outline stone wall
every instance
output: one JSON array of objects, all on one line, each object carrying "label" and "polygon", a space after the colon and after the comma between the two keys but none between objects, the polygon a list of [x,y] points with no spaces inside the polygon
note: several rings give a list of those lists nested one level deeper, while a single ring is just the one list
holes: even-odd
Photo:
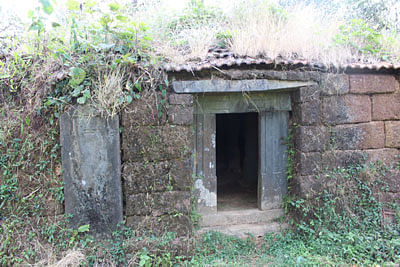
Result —
[{"label": "stone wall", "polygon": [[[345,167],[359,163],[372,162],[381,162],[389,166],[394,166],[398,160],[400,144],[400,94],[399,83],[395,76],[380,74],[339,74],[321,74],[316,86],[301,88],[293,94],[293,121],[295,125],[293,134],[296,152],[295,163],[296,175],[294,185],[295,192],[304,197],[311,197],[317,192],[322,190],[326,181],[320,178],[329,171],[338,167]],[[389,185],[389,192],[382,198],[400,199],[400,191],[397,187],[400,183],[400,176],[399,171],[393,170],[383,178]]]},{"label": "stone wall", "polygon": [[[332,74],[315,71],[283,71],[252,69],[227,69],[222,72],[214,70],[207,74],[201,73],[196,78],[209,79],[269,79],[295,81],[314,81],[315,85],[296,89],[291,92],[292,109],[291,122],[293,126],[293,137],[295,152],[294,165],[295,175],[289,191],[302,196],[311,196],[324,188],[323,180],[317,178],[338,167],[344,167],[359,163],[379,161],[394,166],[398,160],[400,145],[400,94],[399,83],[396,76],[387,74]],[[153,93],[148,93],[130,105],[121,115],[122,137],[122,170],[124,201],[124,213],[127,218],[127,224],[134,228],[149,229],[159,232],[167,230],[184,234],[191,231],[191,206],[193,139],[193,99],[191,95],[178,95],[171,91],[166,95],[167,107],[160,118],[156,106],[158,96]],[[393,170],[384,178],[391,187],[384,198],[388,200],[400,199],[400,171]],[[192,75],[186,76],[180,74],[169,79],[196,79]]]},{"label": "stone wall", "polygon": [[121,149],[122,157],[122,176],[124,199],[124,213],[127,218],[127,225],[132,227],[152,231],[157,234],[166,230],[185,234],[191,231],[191,187],[192,169],[191,165],[193,133],[192,125],[193,117],[193,100],[191,95],[177,95],[169,92],[165,99],[167,103],[160,117],[157,108],[157,103],[162,96],[152,92],[142,94],[140,99],[134,102],[121,113],[122,139]]}]

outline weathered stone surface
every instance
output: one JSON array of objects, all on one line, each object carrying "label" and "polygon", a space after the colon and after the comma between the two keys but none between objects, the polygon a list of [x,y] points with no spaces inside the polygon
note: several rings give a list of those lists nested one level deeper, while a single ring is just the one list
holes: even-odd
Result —
[{"label": "weathered stone surface", "polygon": [[321,162],[322,158],[321,153],[317,152],[304,153],[300,152],[296,152],[295,160],[298,173],[303,176],[316,174],[320,173],[322,166],[321,167]]},{"label": "weathered stone surface", "polygon": [[324,121],[330,124],[341,124],[348,123],[367,122],[371,120],[371,104],[369,96],[363,95],[346,95],[342,96],[335,96],[325,97],[322,102],[322,117]]},{"label": "weathered stone surface", "polygon": [[396,169],[398,170],[392,170],[385,174],[382,179],[388,186],[388,192],[395,193],[400,193],[400,170]]},{"label": "weathered stone surface", "polygon": [[321,90],[319,86],[318,85],[314,85],[314,86],[301,87],[297,89],[294,91],[292,99],[293,99],[293,102],[298,103],[312,101],[319,100],[321,92]]},{"label": "weathered stone surface", "polygon": [[343,150],[345,151],[337,150],[333,150],[335,151],[331,151],[323,153],[322,156],[321,168],[325,170],[331,170],[337,168],[342,167],[346,168],[347,167],[365,163],[366,159],[366,154],[359,150]]},{"label": "weathered stone surface", "polygon": [[288,136],[288,127],[289,113],[284,111],[277,112],[261,112],[259,115],[259,125],[260,129],[259,140],[259,163],[259,175],[258,184],[263,190],[258,193],[259,201],[259,209],[264,210],[274,209],[282,207],[282,202],[287,193],[287,181],[286,177],[287,169],[287,146],[283,140],[286,140]]},{"label": "weathered stone surface", "polygon": [[330,134],[327,128],[323,126],[300,126],[295,128],[294,132],[294,136],[295,148],[303,152],[308,152],[323,151],[328,148],[329,143],[330,139]]},{"label": "weathered stone surface", "polygon": [[179,159],[171,161],[170,177],[174,180],[174,187],[176,190],[180,190],[184,191],[187,190],[189,191],[192,185],[192,169],[190,157],[185,159]]},{"label": "weathered stone surface", "polygon": [[173,93],[168,96],[169,104],[174,105],[182,105],[189,106],[193,104],[193,95],[189,94],[175,94]]},{"label": "weathered stone surface", "polygon": [[[161,235],[167,232],[176,232],[178,236],[181,236],[190,234],[192,230],[192,223],[189,215],[184,215],[175,216],[167,214],[158,217],[150,216],[128,216],[125,224],[133,229],[136,229],[142,231],[146,231],[157,236],[157,235]],[[161,248],[165,250],[165,245]]]},{"label": "weathered stone surface", "polygon": [[143,193],[131,195],[126,195],[126,215],[129,216],[133,215],[146,216],[144,215],[159,216],[167,214],[173,216],[178,216],[181,214],[187,214],[190,210],[191,204],[190,197],[190,193],[185,191],[169,191],[167,192],[161,192],[149,194],[147,193]]},{"label": "weathered stone surface", "polygon": [[386,94],[382,95],[374,95],[372,98],[372,119],[375,120],[385,120],[400,119],[400,94]]},{"label": "weathered stone surface", "polygon": [[385,146],[388,147],[393,147],[400,148],[400,121],[386,121],[385,124],[386,139]]},{"label": "weathered stone surface", "polygon": [[124,162],[129,161],[158,161],[188,157],[192,151],[192,147],[193,135],[192,131],[189,127],[181,126],[175,126],[168,125],[164,126],[146,126],[125,128],[122,134],[123,141],[122,145],[123,159]]},{"label": "weathered stone surface", "polygon": [[370,93],[387,93],[394,92],[400,87],[394,76],[388,75],[378,75],[366,74],[364,75],[350,75],[350,92],[353,93],[367,94]]},{"label": "weathered stone surface", "polygon": [[334,181],[327,178],[327,176],[323,175],[310,175],[308,176],[300,176],[296,177],[295,182],[294,189],[296,193],[299,197],[307,198],[311,198],[317,195],[325,189],[328,188],[334,184]]},{"label": "weathered stone surface", "polygon": [[368,123],[352,124],[344,125],[340,125],[332,128],[333,134],[333,146],[338,149],[345,150],[365,149],[376,148],[384,148],[385,139],[384,122],[370,122]]},{"label": "weathered stone surface", "polygon": [[[387,192],[388,193],[381,194],[381,196],[380,201],[384,203],[391,203],[389,204],[395,203],[400,204],[400,194],[399,192],[395,193]],[[390,213],[386,215],[390,215],[388,216],[392,215]]]},{"label": "weathered stone surface", "polygon": [[191,125],[193,122],[193,107],[191,106],[175,105],[171,105],[168,110],[168,120],[171,124],[178,125]]},{"label": "weathered stone surface", "polygon": [[298,124],[303,125],[314,125],[319,123],[321,119],[320,114],[320,109],[321,103],[319,100],[315,100],[313,101],[312,101],[296,104],[293,107],[293,113],[294,119]]},{"label": "weathered stone surface", "polygon": [[234,80],[215,79],[209,79],[205,80],[177,81],[172,82],[172,87],[176,93],[200,93],[223,92],[252,92],[269,91],[286,89],[290,89],[314,84],[314,82],[304,81],[275,80],[263,79]]},{"label": "weathered stone surface", "polygon": [[159,162],[130,162],[124,163],[122,171],[122,175],[124,180],[124,191],[127,196],[139,193],[154,192],[159,192],[166,191],[173,187],[173,181],[169,178],[170,167],[170,163],[167,161],[163,161]]},{"label": "weathered stone surface", "polygon": [[380,162],[385,164],[389,166],[393,165],[394,166],[398,161],[399,163],[399,157],[398,159],[399,152],[397,149],[391,148],[385,148],[381,149],[370,149],[362,151],[367,155],[367,158],[368,162],[377,163],[375,162]]},{"label": "weathered stone surface", "polygon": [[68,113],[64,113],[61,117],[60,123],[61,129],[61,150],[64,181],[65,206],[65,210],[67,214],[71,213],[73,216],[70,222],[73,227],[78,227],[85,224],[90,224],[91,231],[95,234],[103,234],[108,233],[122,221],[122,196],[120,167],[121,169],[119,134],[119,123],[118,116],[111,118],[102,118],[93,110],[87,106],[83,106],[76,109],[71,109]]},{"label": "weathered stone surface", "polygon": [[121,126],[125,128],[126,127],[148,125],[161,125],[165,124],[166,118],[166,112],[161,113],[161,117],[159,117],[159,112],[157,108],[157,94],[146,93],[141,95],[140,99],[136,99],[129,105],[121,111]]},{"label": "weathered stone surface", "polygon": [[321,77],[321,84],[320,86],[322,90],[322,94],[327,95],[338,95],[347,94],[349,91],[349,79],[348,75],[342,74],[322,74]]},{"label": "weathered stone surface", "polygon": [[290,96],[289,92],[277,92],[273,93],[257,92],[250,92],[245,94],[239,93],[230,93],[208,94],[198,94],[195,98],[195,114],[199,114],[236,113],[269,111],[273,110],[278,111],[288,111],[292,109]]},{"label": "weathered stone surface", "polygon": [[191,169],[189,160],[177,159],[176,160],[156,162],[130,162],[124,163],[122,173],[124,181],[124,189],[125,195],[131,195],[141,193],[150,193],[167,191],[172,190],[189,190],[191,185]]}]

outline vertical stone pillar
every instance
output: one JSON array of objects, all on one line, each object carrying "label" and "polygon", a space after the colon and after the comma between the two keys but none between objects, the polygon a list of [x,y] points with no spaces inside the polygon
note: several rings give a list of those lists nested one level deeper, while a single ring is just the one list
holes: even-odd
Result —
[{"label": "vertical stone pillar", "polygon": [[119,124],[119,117],[106,118],[102,117],[94,110],[87,106],[80,106],[70,110],[62,115],[60,121],[61,149],[64,183],[65,207],[66,214],[72,214],[71,227],[89,224],[91,233],[97,235],[109,234],[123,218],[122,209],[121,170]]},{"label": "vertical stone pillar", "polygon": [[282,202],[283,196],[287,194],[287,181],[286,177],[287,163],[287,147],[284,140],[288,138],[288,123],[289,115],[288,111],[264,111],[259,114],[259,140],[260,151],[259,160],[260,161],[259,168],[259,182],[258,191],[259,209],[264,210],[282,208]]},{"label": "vertical stone pillar", "polygon": [[217,189],[216,166],[216,119],[215,114],[196,114],[194,118],[195,122],[196,134],[195,146],[196,152],[195,170],[196,176],[195,185],[194,183],[195,193],[198,197],[197,210],[201,213],[211,213],[217,211]]}]

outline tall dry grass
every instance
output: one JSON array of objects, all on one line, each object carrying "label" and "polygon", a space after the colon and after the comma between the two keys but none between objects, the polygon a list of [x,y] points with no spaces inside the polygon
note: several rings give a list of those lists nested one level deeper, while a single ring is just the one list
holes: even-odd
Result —
[{"label": "tall dry grass", "polygon": [[[155,43],[154,47],[155,53],[175,63],[181,63],[189,61],[196,61],[206,58],[208,50],[216,45],[216,37],[219,32],[229,32],[232,36],[229,47],[234,53],[240,56],[250,56],[254,57],[261,56],[272,58],[282,57],[287,58],[296,58],[330,64],[340,64],[359,60],[372,62],[380,60],[371,56],[365,56],[354,53],[354,48],[343,46],[339,46],[332,41],[339,32],[339,26],[345,24],[346,10],[340,8],[334,13],[329,14],[320,7],[310,4],[301,3],[283,8],[278,5],[278,1],[269,0],[235,0],[229,1],[223,0],[205,1],[207,9],[213,7],[221,10],[221,16],[211,21],[204,22],[200,21],[193,27],[188,27],[178,30],[169,28],[170,23],[187,14],[187,9],[174,7],[166,0],[151,0],[141,4],[135,12],[135,16],[148,24]],[[385,42],[384,49],[400,59],[399,38],[390,42]]]}]

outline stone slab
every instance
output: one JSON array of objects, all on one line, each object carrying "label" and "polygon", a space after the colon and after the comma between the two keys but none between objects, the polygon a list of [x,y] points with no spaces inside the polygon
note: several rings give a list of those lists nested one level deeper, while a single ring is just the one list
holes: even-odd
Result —
[{"label": "stone slab", "polygon": [[161,113],[161,117],[159,117],[159,112],[157,108],[157,98],[162,94],[146,93],[141,94],[139,99],[135,99],[134,101],[121,111],[121,126],[125,128],[127,127],[138,126],[160,125],[164,125],[166,121],[166,112]]},{"label": "stone slab", "polygon": [[372,98],[372,106],[373,104],[372,113],[372,119],[375,120],[396,120],[400,119],[400,94],[384,94],[382,95],[374,95]]},{"label": "stone slab", "polygon": [[322,166],[323,170],[332,170],[336,168],[346,168],[351,166],[355,166],[359,164],[362,164],[366,162],[367,156],[364,151],[358,150],[334,150],[332,151],[326,152],[322,154],[321,168]]},{"label": "stone slab", "polygon": [[320,87],[316,85],[313,86],[301,87],[294,91],[293,94],[293,102],[298,103],[313,101],[318,100],[320,99],[321,91]]},{"label": "stone slab", "polygon": [[141,193],[163,192],[173,190],[189,190],[191,185],[191,168],[189,159],[177,159],[173,160],[157,162],[126,162],[123,166],[122,174],[124,181],[124,191],[125,195],[131,195]]},{"label": "stone slab", "polygon": [[244,210],[220,211],[213,214],[208,214],[202,215],[200,222],[200,227],[220,226],[224,226],[238,224],[247,224],[268,223],[278,219],[284,215],[284,211],[281,209],[275,209],[264,211],[257,209],[246,209]]},{"label": "stone slab", "polygon": [[399,152],[397,149],[393,148],[384,148],[382,149],[368,149],[363,151],[367,156],[368,163],[369,162],[373,163],[377,163],[379,162],[384,164],[388,166],[396,166],[396,163],[398,163],[400,158],[399,157]]},{"label": "stone slab", "polygon": [[384,75],[362,74],[360,75],[350,75],[350,92],[353,93],[359,94],[382,93],[387,93],[394,92],[399,89],[399,84],[393,75]]},{"label": "stone slab", "polygon": [[322,161],[322,158],[321,153],[317,152],[304,153],[297,151],[295,155],[295,165],[298,173],[303,176],[310,175],[318,174],[319,173],[323,170],[324,166],[321,165]]},{"label": "stone slab", "polygon": [[220,232],[226,235],[230,235],[235,236],[241,238],[246,238],[250,236],[257,237],[264,237],[266,233],[278,233],[290,227],[284,223],[272,222],[269,223],[255,224],[241,224],[237,225],[219,226],[206,227],[202,228],[198,231],[200,234],[205,233],[211,231],[215,231]]},{"label": "stone slab", "polygon": [[320,85],[322,92],[322,94],[327,95],[340,95],[347,94],[349,91],[349,79],[348,75],[344,74],[322,74],[321,77],[321,81]]},{"label": "stone slab", "polygon": [[[157,236],[165,234],[167,232],[173,232],[177,233],[177,236],[182,236],[189,235],[192,231],[192,222],[189,215],[185,215],[175,216],[166,214],[158,217],[150,216],[127,216],[126,225],[131,228],[141,231],[145,231],[152,234]],[[162,249],[165,249],[165,245],[164,245]],[[138,251],[134,251],[135,254]]]},{"label": "stone slab", "polygon": [[193,108],[192,106],[174,105],[170,105],[168,109],[168,121],[170,124],[177,125],[192,125],[193,121]]},{"label": "stone slab", "polygon": [[72,227],[78,227],[89,223],[91,232],[95,234],[109,234],[122,220],[122,196],[120,167],[121,169],[119,131],[119,123],[118,116],[110,118],[103,118],[87,106],[81,106],[62,114],[60,121],[61,152],[64,182],[65,208],[65,213],[74,215],[70,222]]},{"label": "stone slab", "polygon": [[173,93],[168,96],[169,104],[174,105],[180,105],[191,106],[193,103],[193,95],[189,94],[173,94]]},{"label": "stone slab", "polygon": [[266,93],[254,92],[243,94],[239,93],[221,94],[203,94],[195,96],[195,114],[235,113],[252,112],[259,112],[268,110],[283,111],[291,111],[291,102],[289,93]]},{"label": "stone slab", "polygon": [[260,152],[259,153],[259,167],[258,190],[258,206],[260,210],[278,209],[282,207],[282,202],[288,190],[286,174],[288,161],[287,160],[287,145],[289,113],[284,111],[270,112],[263,112],[259,114],[259,126],[260,130],[259,139]]},{"label": "stone slab", "polygon": [[164,126],[141,126],[125,128],[122,134],[123,143],[122,144],[122,157],[124,162],[129,161],[137,162],[156,161],[189,157],[192,152],[192,138],[193,134],[191,128],[184,126],[166,125]]},{"label": "stone slab", "polygon": [[243,80],[232,80],[214,79],[209,80],[203,80],[181,81],[175,81],[171,84],[173,88],[176,93],[194,93],[237,92],[273,91],[274,90],[291,89],[315,84],[312,82],[288,81],[276,80],[259,79]]},{"label": "stone slab", "polygon": [[325,122],[333,125],[338,124],[352,123],[367,122],[371,120],[371,104],[370,97],[366,95],[345,95],[341,96],[336,96],[324,97],[322,103],[322,118]]},{"label": "stone slab", "polygon": [[298,124],[303,125],[315,125],[320,123],[321,119],[321,101],[319,100],[312,100],[314,101],[309,101],[301,103],[298,103],[293,106],[293,113],[294,119]]},{"label": "stone slab", "polygon": [[367,123],[354,124],[340,125],[332,128],[333,135],[333,145],[336,149],[347,150],[366,149],[379,148],[383,148],[385,145],[385,137],[384,122],[371,122]]},{"label": "stone slab", "polygon": [[190,211],[191,205],[191,197],[189,192],[181,191],[170,191],[166,192],[143,193],[130,195],[126,195],[126,215],[129,216],[137,215],[140,216],[153,216],[155,217],[163,215],[168,214],[172,216],[178,216],[181,214],[186,214]]},{"label": "stone slab", "polygon": [[324,151],[329,148],[330,134],[327,127],[321,126],[299,126],[294,129],[294,140],[295,148],[303,152],[311,152]]},{"label": "stone slab", "polygon": [[386,121],[385,124],[386,139],[385,146],[387,147],[400,148],[400,121]]}]

